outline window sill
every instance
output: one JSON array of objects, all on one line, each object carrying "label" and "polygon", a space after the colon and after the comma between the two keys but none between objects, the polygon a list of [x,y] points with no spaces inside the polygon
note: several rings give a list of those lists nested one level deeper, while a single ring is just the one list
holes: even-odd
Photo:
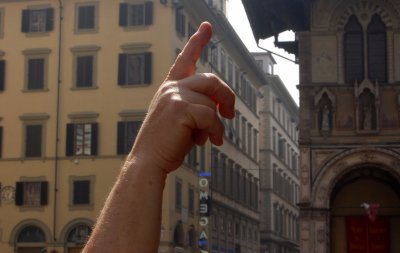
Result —
[{"label": "window sill", "polygon": [[35,93],[44,92],[48,92],[49,90],[48,88],[38,89],[28,89],[24,88],[23,90],[20,90],[24,93]]},{"label": "window sill", "polygon": [[21,207],[19,208],[21,212],[35,211],[44,212],[45,208],[44,206],[25,206],[23,205],[18,207]]},{"label": "window sill", "polygon": [[98,27],[94,27],[96,28],[86,29],[81,29],[75,28],[74,33],[76,35],[92,34],[96,34],[100,32],[99,31]]},{"label": "window sill", "polygon": [[124,26],[122,27],[125,32],[138,31],[146,31],[150,30],[150,25],[130,25],[132,26],[127,25],[129,26]]},{"label": "window sill", "polygon": [[78,91],[83,90],[95,90],[100,88],[96,85],[92,86],[84,87],[76,87],[78,86],[71,87],[71,90],[75,91],[78,90]]},{"label": "window sill", "polygon": [[42,37],[49,36],[50,34],[50,32],[46,31],[42,32],[26,32],[25,35],[27,37]]},{"label": "window sill", "polygon": [[146,87],[150,86],[150,84],[119,84],[118,86],[122,88],[133,88]]}]

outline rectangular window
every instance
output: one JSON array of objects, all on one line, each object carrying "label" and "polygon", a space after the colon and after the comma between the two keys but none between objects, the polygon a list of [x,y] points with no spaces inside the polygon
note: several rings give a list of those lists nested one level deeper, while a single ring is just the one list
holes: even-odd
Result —
[{"label": "rectangular window", "polygon": [[44,181],[40,182],[17,182],[16,185],[16,195],[15,202],[17,206],[33,206],[31,207],[47,205],[48,199],[48,182]]},{"label": "rectangular window", "polygon": [[76,87],[80,88],[85,87],[91,87],[94,85],[93,80],[94,60],[94,56],[92,55],[88,55],[84,56],[77,56],[76,59]]},{"label": "rectangular window", "polygon": [[142,123],[142,121],[119,121],[117,125],[117,154],[120,155],[124,155],[129,153],[132,147],[140,128]]},{"label": "rectangular window", "polygon": [[44,89],[45,63],[45,59],[43,58],[31,58],[33,59],[28,59],[28,74],[27,89],[30,90],[39,90]]},{"label": "rectangular window", "polygon": [[180,210],[182,207],[182,184],[180,180],[178,179],[177,178],[175,185],[175,205],[176,209]]},{"label": "rectangular window", "polygon": [[73,182],[73,204],[76,205],[85,205],[90,204],[90,180],[77,180]]},{"label": "rectangular window", "polygon": [[53,30],[54,16],[54,9],[52,8],[48,8],[46,9],[26,9],[22,11],[22,32],[27,33],[36,33],[52,31]]},{"label": "rectangular window", "polygon": [[43,126],[39,124],[35,124],[37,125],[26,125],[25,130],[26,139],[25,148],[25,157],[41,157],[42,155],[42,138],[43,134],[42,132]]},{"label": "rectangular window", "polygon": [[127,3],[120,3],[119,25],[122,27],[130,27],[150,25],[153,23],[153,2],[149,1],[148,2],[142,3],[133,4]]},{"label": "rectangular window", "polygon": [[233,87],[233,63],[231,58],[229,56],[228,59],[227,70],[228,74],[227,72],[227,78],[228,84],[232,89]]},{"label": "rectangular window", "polygon": [[252,147],[253,149],[252,140],[253,142],[252,136],[253,128],[252,130],[252,126],[249,122],[247,125],[247,151],[248,155],[252,156],[253,154]]},{"label": "rectangular window", "polygon": [[130,85],[147,84],[151,84],[152,70],[152,54],[148,52],[147,53],[131,54],[119,54],[119,62],[118,85]]},{"label": "rectangular window", "polygon": [[218,69],[218,48],[213,42],[211,45],[211,64],[213,68]]},{"label": "rectangular window", "polygon": [[5,70],[6,63],[5,60],[0,60],[0,91],[3,91],[5,87],[5,79],[6,81],[5,77],[6,71],[5,72],[6,68]]},{"label": "rectangular window", "polygon": [[221,61],[220,59],[221,63],[220,68],[221,75],[225,80],[226,72],[226,54],[224,50],[225,49],[221,49],[220,53]]},{"label": "rectangular window", "polygon": [[83,156],[87,155],[89,156],[93,155],[97,155],[97,145],[98,127],[98,123],[85,123],[83,124],[67,124],[67,128],[66,155],[69,156]]},{"label": "rectangular window", "polygon": [[177,9],[176,10],[175,25],[176,31],[179,36],[185,37],[186,33],[186,18],[182,11]]},{"label": "rectangular window", "polygon": [[189,214],[194,214],[195,207],[194,206],[195,203],[194,202],[195,197],[194,196],[194,191],[193,187],[189,187],[188,198],[188,210]]},{"label": "rectangular window", "polygon": [[247,148],[246,147],[246,120],[243,116],[241,119],[241,146],[243,151],[246,152]]},{"label": "rectangular window", "polygon": [[76,19],[77,25],[77,30],[92,30],[96,28],[96,6],[94,5],[85,5],[83,6],[78,6],[77,11],[77,21]]},{"label": "rectangular window", "polygon": [[254,151],[253,158],[256,160],[258,160],[258,132],[255,128],[253,131],[253,153]]},{"label": "rectangular window", "polygon": [[197,29],[189,22],[188,25],[188,38],[190,38],[195,33]]}]

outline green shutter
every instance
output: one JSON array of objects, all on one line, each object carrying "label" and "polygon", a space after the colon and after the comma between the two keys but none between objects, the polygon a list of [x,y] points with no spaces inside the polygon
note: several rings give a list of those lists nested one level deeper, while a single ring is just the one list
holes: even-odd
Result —
[{"label": "green shutter", "polygon": [[74,124],[67,124],[66,141],[66,156],[73,156],[74,154],[74,150],[75,126]]},{"label": "green shutter", "polygon": [[6,66],[5,60],[0,60],[0,91],[3,91],[5,86],[5,64]]},{"label": "green shutter", "polygon": [[96,156],[98,153],[98,123],[94,123],[92,124],[91,125],[91,154],[92,156]]},{"label": "green shutter", "polygon": [[23,197],[24,187],[24,183],[22,182],[16,182],[16,187],[15,200],[15,204],[18,206],[22,206],[23,204]]},{"label": "green shutter", "polygon": [[122,155],[126,154],[126,147],[125,143],[127,142],[126,137],[127,139],[125,132],[126,127],[126,122],[118,122],[117,125],[117,153],[118,155]]},{"label": "green shutter", "polygon": [[22,15],[21,30],[23,33],[27,33],[29,32],[30,18],[30,10],[28,9],[24,9],[26,10],[22,10]]},{"label": "green shutter", "polygon": [[46,31],[51,31],[53,30],[54,22],[54,10],[53,8],[50,8],[46,9]]},{"label": "green shutter", "polygon": [[43,181],[42,183],[41,181],[41,188],[40,186],[41,191],[40,200],[40,205],[47,205],[48,203],[48,183],[47,181]]},{"label": "green shutter", "polygon": [[127,55],[125,54],[119,54],[118,65],[118,84],[121,85],[125,85],[127,82],[126,78],[127,66],[126,61],[127,63]]},{"label": "green shutter", "polygon": [[153,2],[149,2],[151,1],[145,3],[145,25],[151,25],[153,22]]},{"label": "green shutter", "polygon": [[147,84],[151,84],[152,82],[152,53],[150,52],[146,52],[148,53],[144,53],[144,83]]},{"label": "green shutter", "polygon": [[125,27],[129,24],[127,22],[128,10],[128,4],[126,3],[120,3],[119,20],[119,24],[121,27]]}]

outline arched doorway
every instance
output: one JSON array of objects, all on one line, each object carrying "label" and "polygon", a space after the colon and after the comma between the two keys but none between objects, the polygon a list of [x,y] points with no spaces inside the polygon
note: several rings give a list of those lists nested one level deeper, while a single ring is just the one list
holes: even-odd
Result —
[{"label": "arched doorway", "polygon": [[[330,200],[331,214],[331,253],[337,253],[341,252],[354,253],[364,252],[371,253],[389,253],[400,252],[400,241],[397,239],[400,234],[400,184],[387,172],[381,168],[370,166],[366,166],[354,169],[341,177],[337,182],[332,191]],[[364,203],[375,203],[379,205],[376,221],[367,215],[367,209],[361,206]]]},{"label": "arched doorway", "polygon": [[34,225],[29,225],[19,230],[21,231],[17,234],[16,243],[16,252],[19,253],[43,253],[46,248],[46,239],[45,234],[42,229]]},{"label": "arched doorway", "polygon": [[92,231],[91,227],[89,225],[81,223],[76,223],[78,224],[73,225],[67,234],[66,243],[66,252],[69,253],[79,253],[82,251],[83,247],[85,244]]}]

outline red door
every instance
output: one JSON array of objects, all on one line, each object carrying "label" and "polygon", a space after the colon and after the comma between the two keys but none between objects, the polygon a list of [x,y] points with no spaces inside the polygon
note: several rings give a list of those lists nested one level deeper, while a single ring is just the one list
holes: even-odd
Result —
[{"label": "red door", "polygon": [[390,253],[390,225],[388,217],[377,217],[376,221],[371,221],[366,217],[346,217],[347,249],[347,253]]}]

